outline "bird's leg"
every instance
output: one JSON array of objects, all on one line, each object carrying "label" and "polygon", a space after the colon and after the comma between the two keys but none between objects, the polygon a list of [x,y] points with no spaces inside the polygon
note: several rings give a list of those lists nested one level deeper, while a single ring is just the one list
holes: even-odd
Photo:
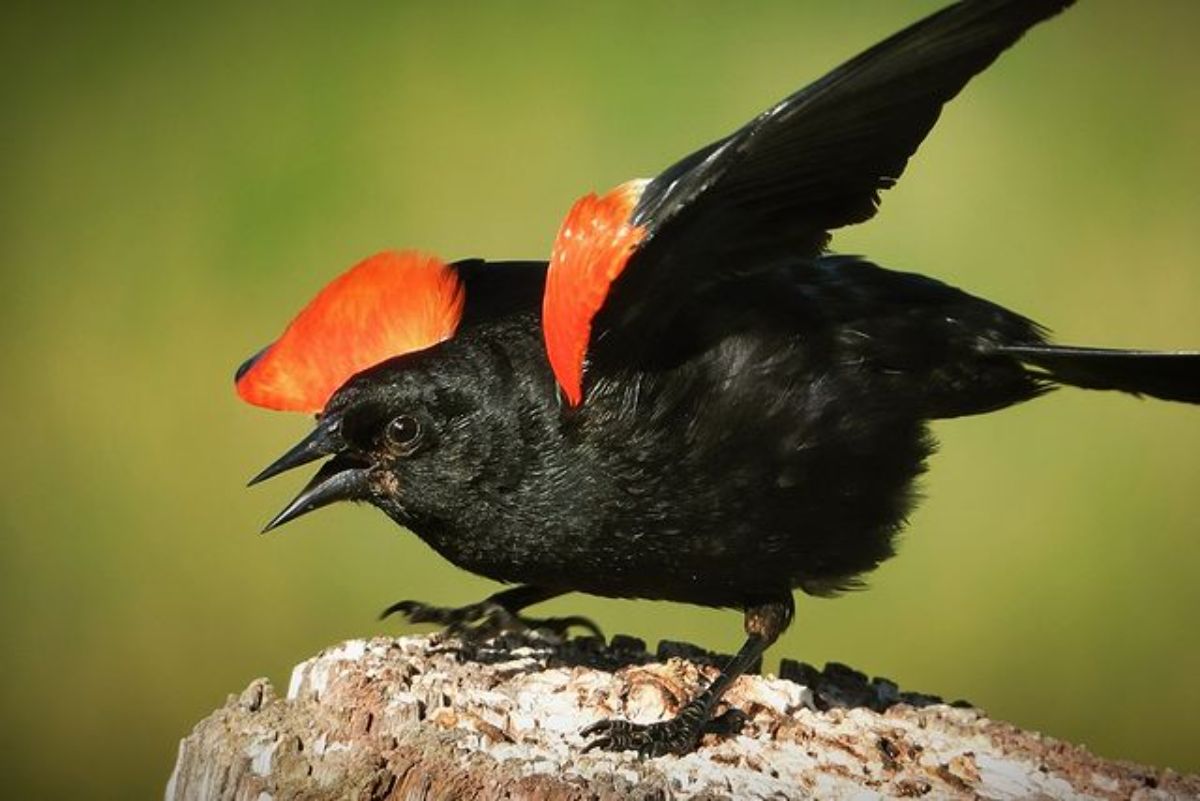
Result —
[{"label": "bird's leg", "polygon": [[792,619],[795,604],[789,593],[770,600],[746,605],[743,625],[748,636],[742,647],[714,681],[683,707],[674,718],[651,724],[637,724],[622,720],[602,720],[585,728],[581,733],[584,737],[593,737],[584,750],[600,749],[617,751],[634,750],[642,756],[652,757],[670,753],[682,755],[694,750],[710,722],[717,703],[733,681],[753,665],[787,627]]},{"label": "bird's leg", "polygon": [[521,585],[498,592],[479,602],[456,608],[434,606],[417,601],[405,600],[391,605],[380,614],[381,619],[400,612],[410,623],[435,623],[445,626],[445,633],[458,637],[476,640],[488,639],[504,632],[520,633],[544,631],[562,639],[572,627],[584,628],[599,636],[603,636],[598,626],[588,618],[579,616],[539,619],[519,615],[520,610],[537,603],[562,595],[565,591],[530,585]]}]

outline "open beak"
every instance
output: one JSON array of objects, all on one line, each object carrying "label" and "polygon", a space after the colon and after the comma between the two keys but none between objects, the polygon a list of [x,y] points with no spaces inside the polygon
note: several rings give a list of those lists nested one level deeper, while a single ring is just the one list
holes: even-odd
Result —
[{"label": "open beak", "polygon": [[287,471],[340,451],[340,445],[336,436],[337,423],[327,423],[323,421],[306,437],[282,456],[251,479],[246,486],[252,486]]},{"label": "open beak", "polygon": [[295,446],[249,481],[250,486],[292,469],[331,455],[335,457],[324,464],[299,494],[264,527],[263,534],[309,512],[338,501],[365,499],[368,493],[367,481],[369,466],[359,459],[342,452],[344,447],[338,429],[340,424],[339,420],[327,418],[318,423],[317,428]]},{"label": "open beak", "polygon": [[367,497],[369,468],[360,461],[347,455],[339,455],[325,463],[298,495],[264,527],[263,534],[307,513],[338,501],[363,499]]}]

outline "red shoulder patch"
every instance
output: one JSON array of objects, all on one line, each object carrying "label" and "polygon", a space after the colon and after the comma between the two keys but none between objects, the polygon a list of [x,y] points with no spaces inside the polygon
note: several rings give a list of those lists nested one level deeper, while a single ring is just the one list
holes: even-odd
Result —
[{"label": "red shoulder patch", "polygon": [[462,317],[465,294],[456,270],[433,256],[418,253],[389,251],[367,258],[333,280],[293,319],[280,338],[240,370],[235,384],[239,397],[252,404],[278,410],[313,412],[321,410],[337,388],[353,375],[392,357],[428,348],[453,336]]},{"label": "red shoulder patch", "polygon": [[611,285],[622,272],[630,257],[645,235],[645,229],[630,223],[630,217],[647,182],[638,180],[626,182],[601,197],[591,193],[574,204],[559,230],[550,258],[543,303],[543,331],[548,357],[557,381],[563,390],[570,405],[578,405],[582,400],[583,370],[593,319],[604,303]]}]

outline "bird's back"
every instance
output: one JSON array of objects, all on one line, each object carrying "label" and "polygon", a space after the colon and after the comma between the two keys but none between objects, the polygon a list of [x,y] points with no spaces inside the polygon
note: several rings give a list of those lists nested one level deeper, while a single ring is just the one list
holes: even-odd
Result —
[{"label": "bird's back", "polygon": [[848,585],[892,553],[891,539],[911,506],[914,484],[931,449],[926,420],[999,408],[1035,396],[1042,387],[1016,361],[988,356],[988,341],[1040,341],[1035,325],[1018,315],[927,278],[885,270],[853,258],[829,257],[799,271],[794,264],[708,293],[681,317],[675,343],[661,343],[652,359],[632,366],[595,365],[586,402],[568,421],[577,454],[604,492],[590,535],[608,559],[622,563],[623,592],[722,604],[742,603],[747,592],[797,587],[822,594]]},{"label": "bird's back", "polygon": [[[490,403],[512,404],[502,418],[526,421],[510,453],[521,455],[520,469],[479,485],[474,497],[490,499],[483,515],[457,510],[455,530],[437,533],[435,546],[466,568],[505,580],[557,585],[601,595],[671,599],[719,606],[743,604],[754,593],[799,587],[818,595],[844,588],[892,554],[892,539],[913,503],[914,484],[932,447],[926,427],[928,419],[989,411],[1035,396],[1043,387],[1017,361],[989,354],[988,344],[1041,341],[1036,325],[1018,315],[923,276],[890,271],[852,257],[826,257],[806,266],[786,265],[699,296],[649,357],[619,365],[591,364],[585,404],[572,408],[560,403],[542,352],[536,310],[519,301],[447,345],[469,353],[462,362],[497,361],[482,374],[522,376],[520,381],[486,393]],[[487,542],[477,555],[460,553],[468,542]]]}]

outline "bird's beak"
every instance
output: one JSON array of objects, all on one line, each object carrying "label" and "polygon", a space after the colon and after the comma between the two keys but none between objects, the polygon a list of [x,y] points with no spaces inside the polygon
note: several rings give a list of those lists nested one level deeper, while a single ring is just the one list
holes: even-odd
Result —
[{"label": "bird's beak", "polygon": [[335,453],[341,448],[336,435],[337,423],[327,423],[322,421],[310,434],[250,480],[246,486],[251,486],[284,472]]},{"label": "bird's beak", "polygon": [[369,467],[353,457],[342,454],[325,463],[300,493],[264,527],[263,534],[314,510],[338,501],[363,499],[367,496]]}]

